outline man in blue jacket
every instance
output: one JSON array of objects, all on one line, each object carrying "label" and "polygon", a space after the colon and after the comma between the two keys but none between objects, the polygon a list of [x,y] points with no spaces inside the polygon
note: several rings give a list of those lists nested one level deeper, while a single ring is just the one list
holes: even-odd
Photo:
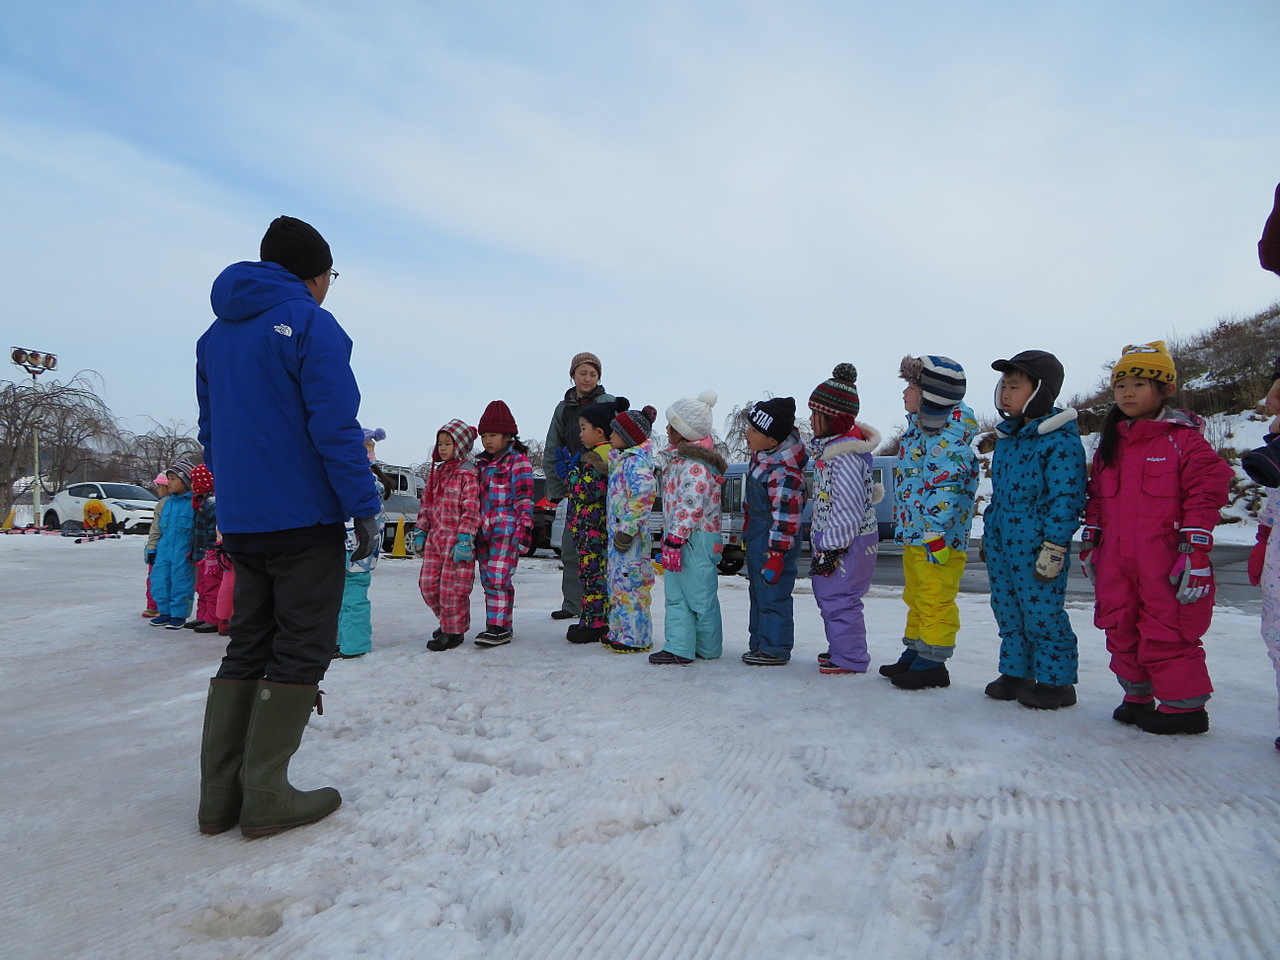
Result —
[{"label": "man in blue jacket", "polygon": [[334,654],[346,561],[345,520],[354,517],[358,541],[352,560],[364,559],[376,548],[380,503],[357,419],[360,395],[350,366],[351,340],[322,304],[336,275],[328,243],[311,225],[286,215],[273,220],[261,242],[260,261],[229,265],[214,281],[210,300],[217,319],[196,344],[199,439],[219,485],[219,528],[235,569],[234,609],[226,654],[208,692],[202,746],[200,832],[214,835],[239,824],[244,837],[262,836],[321,820],[339,806],[342,798],[333,788],[299,792],[288,783],[287,768],[318,698],[318,686]]}]

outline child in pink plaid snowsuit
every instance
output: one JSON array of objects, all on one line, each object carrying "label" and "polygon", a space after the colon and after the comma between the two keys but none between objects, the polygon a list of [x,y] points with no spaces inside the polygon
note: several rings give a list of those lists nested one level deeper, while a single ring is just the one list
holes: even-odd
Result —
[{"label": "child in pink plaid snowsuit", "polygon": [[512,637],[513,577],[519,556],[530,543],[533,520],[533,474],[526,447],[518,441],[516,424],[506,404],[496,399],[486,409],[479,423],[479,433],[485,451],[477,459],[480,472],[480,526],[476,543],[476,555],[486,602],[486,629],[474,639],[479,646],[496,646],[509,643]]},{"label": "child in pink plaid snowsuit", "polygon": [[196,516],[193,528],[192,548],[188,558],[196,565],[196,590],[197,594],[196,619],[200,623],[193,628],[200,633],[216,632],[222,625],[217,616],[217,606],[225,571],[223,554],[216,526],[216,511],[213,476],[206,464],[199,464],[192,471],[193,508]]},{"label": "child in pink plaid snowsuit", "polygon": [[480,525],[480,481],[472,451],[477,435],[476,429],[454,418],[439,429],[433,457],[434,465],[421,497],[415,540],[420,544],[423,557],[419,586],[423,599],[439,620],[439,627],[427,645],[429,650],[442,651],[457,646],[470,628],[469,600],[475,577],[474,539]]}]

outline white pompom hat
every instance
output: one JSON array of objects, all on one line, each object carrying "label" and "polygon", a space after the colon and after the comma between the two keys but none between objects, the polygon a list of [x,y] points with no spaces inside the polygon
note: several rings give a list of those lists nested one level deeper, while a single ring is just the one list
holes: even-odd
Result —
[{"label": "white pompom hat", "polygon": [[681,436],[690,441],[697,441],[709,436],[713,431],[713,420],[712,409],[719,398],[714,390],[706,390],[699,394],[697,398],[676,400],[666,411],[665,415],[669,423]]}]

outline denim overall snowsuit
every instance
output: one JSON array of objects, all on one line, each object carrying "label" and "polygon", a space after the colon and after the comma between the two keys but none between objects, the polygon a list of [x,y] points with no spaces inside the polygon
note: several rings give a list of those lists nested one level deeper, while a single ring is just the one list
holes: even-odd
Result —
[{"label": "denim overall snowsuit", "polygon": [[767,554],[772,524],[772,508],[765,484],[748,477],[746,483],[746,507],[749,518],[744,538],[749,582],[750,613],[749,618],[749,647],[789,661],[794,641],[793,592],[800,549],[800,535],[796,536],[792,546],[784,555],[783,569],[777,582],[771,585],[763,581],[762,570]]}]

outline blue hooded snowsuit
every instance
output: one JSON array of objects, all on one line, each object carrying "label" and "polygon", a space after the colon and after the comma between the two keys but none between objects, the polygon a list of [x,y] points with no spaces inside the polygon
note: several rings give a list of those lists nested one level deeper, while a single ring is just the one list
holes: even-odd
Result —
[{"label": "blue hooded snowsuit", "polygon": [[192,496],[189,491],[181,494],[171,494],[166,498],[157,522],[160,532],[156,545],[156,553],[151,573],[150,590],[159,615],[185,620],[190,613],[195,585],[195,565],[189,560],[192,544],[195,515],[192,505]]},{"label": "blue hooded snowsuit", "polygon": [[1078,660],[1077,640],[1064,609],[1065,590],[1070,564],[1069,550],[1061,572],[1051,583],[1042,583],[1034,577],[1034,565],[1043,541],[1069,547],[1083,510],[1086,484],[1084,453],[1076,423],[1076,410],[1055,408],[1041,418],[1006,420],[997,426],[998,437],[992,459],[992,499],[984,513],[984,548],[990,583],[990,601],[1002,641],[999,659],[999,673],[1053,685],[1076,684]]}]

